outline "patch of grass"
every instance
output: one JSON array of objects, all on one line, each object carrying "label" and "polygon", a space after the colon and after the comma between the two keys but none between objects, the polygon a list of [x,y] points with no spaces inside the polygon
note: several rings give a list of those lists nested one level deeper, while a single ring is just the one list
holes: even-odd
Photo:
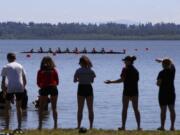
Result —
[{"label": "patch of grass", "polygon": [[[83,133],[81,134],[89,135],[180,135],[180,131],[171,132],[169,131],[163,131],[165,132],[161,131],[123,131],[107,130],[94,130],[96,129],[87,131],[87,133]],[[35,130],[27,130],[25,131],[25,135],[80,135],[80,132],[79,134],[78,130],[68,129],[49,130],[45,130],[47,129],[41,131]]]}]

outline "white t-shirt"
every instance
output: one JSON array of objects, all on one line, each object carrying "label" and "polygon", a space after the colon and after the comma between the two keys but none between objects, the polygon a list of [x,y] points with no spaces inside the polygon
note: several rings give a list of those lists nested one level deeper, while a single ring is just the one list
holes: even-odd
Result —
[{"label": "white t-shirt", "polygon": [[88,68],[86,68],[80,67],[82,68],[77,69],[74,75],[74,80],[78,80],[79,84],[91,84],[94,80],[95,76],[96,77],[95,73],[92,69]]},{"label": "white t-shirt", "polygon": [[5,66],[4,66],[2,70],[1,75],[2,76],[7,78],[7,93],[23,92],[25,88],[24,89],[23,80],[23,75],[25,75],[25,72],[22,65],[16,62],[13,62],[9,63]]}]

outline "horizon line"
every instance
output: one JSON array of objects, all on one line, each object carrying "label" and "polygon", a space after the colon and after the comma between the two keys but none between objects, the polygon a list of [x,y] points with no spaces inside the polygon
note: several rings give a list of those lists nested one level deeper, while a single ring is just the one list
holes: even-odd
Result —
[{"label": "horizon line", "polygon": [[164,22],[166,21],[156,22],[154,23],[150,21],[144,22],[134,22],[133,24],[133,21],[130,21],[126,23],[126,22],[111,21],[93,22],[79,22],[81,21],[77,22],[78,21],[67,22],[63,21],[65,22],[62,21],[54,23],[52,22],[44,21],[40,22],[32,21],[26,21],[28,22],[24,21],[11,21],[7,20],[9,21],[0,21],[0,23],[7,23],[11,22],[16,23],[23,23],[27,24],[31,23],[40,24],[49,24],[56,25],[60,23],[63,24],[73,24],[71,23],[79,24],[77,23],[82,24],[87,24],[85,25],[90,24],[96,25],[105,24],[111,23],[118,24],[133,25],[149,24],[151,23],[152,25],[159,24],[173,24],[180,25],[180,23],[172,22]]}]

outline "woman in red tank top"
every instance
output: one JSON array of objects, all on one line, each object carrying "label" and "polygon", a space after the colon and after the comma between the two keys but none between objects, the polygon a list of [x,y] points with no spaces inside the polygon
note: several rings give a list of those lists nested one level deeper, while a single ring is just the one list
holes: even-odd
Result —
[{"label": "woman in red tank top", "polygon": [[40,68],[37,74],[37,84],[40,89],[39,90],[40,99],[39,100],[39,127],[37,128],[41,129],[42,128],[42,124],[43,114],[44,106],[48,100],[48,96],[50,95],[50,99],[52,107],[54,123],[54,127],[56,130],[57,126],[57,112],[56,108],[58,96],[58,91],[57,86],[59,83],[58,73],[57,72],[55,68],[55,65],[51,57],[47,56],[43,58],[41,62]]}]

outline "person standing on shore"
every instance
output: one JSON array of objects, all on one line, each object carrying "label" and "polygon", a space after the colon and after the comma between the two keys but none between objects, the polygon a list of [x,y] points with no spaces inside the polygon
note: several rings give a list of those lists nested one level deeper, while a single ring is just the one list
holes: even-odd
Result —
[{"label": "person standing on shore", "polygon": [[115,83],[122,83],[123,81],[124,86],[122,102],[123,106],[122,111],[122,127],[118,128],[120,130],[126,130],[125,124],[126,126],[127,113],[129,102],[130,101],[132,101],[132,104],[134,111],[137,123],[137,130],[141,130],[140,121],[140,113],[138,107],[138,87],[139,73],[137,69],[135,68],[133,64],[136,59],[136,57],[134,56],[126,56],[123,60],[125,64],[125,67],[123,68],[119,79],[111,81],[112,80],[106,80],[105,82],[106,84]]},{"label": "person standing on shore", "polygon": [[86,99],[89,115],[90,129],[94,128],[93,127],[94,116],[93,105],[93,89],[91,84],[94,82],[94,78],[96,77],[95,73],[92,69],[91,70],[92,64],[90,60],[87,56],[84,55],[80,58],[79,63],[81,67],[78,69],[76,71],[74,75],[74,83],[79,82],[78,87],[77,97],[78,105],[77,119],[78,123],[77,128],[80,129],[81,123],[83,116],[83,110],[85,101]]},{"label": "person standing on shore", "polygon": [[48,99],[49,94],[50,96],[50,100],[52,107],[54,123],[54,129],[58,128],[57,127],[57,118],[58,116],[56,106],[57,108],[58,91],[57,86],[59,83],[59,79],[57,71],[55,68],[55,65],[51,57],[47,56],[43,58],[41,62],[40,68],[37,74],[37,84],[40,89],[39,92],[40,97],[39,98],[39,125],[38,129],[41,130],[42,128],[42,123],[44,107]]},{"label": "person standing on shore", "polygon": [[165,127],[165,120],[166,118],[167,106],[170,112],[171,125],[170,130],[173,131],[175,130],[174,125],[176,116],[175,109],[175,101],[176,97],[174,84],[175,74],[175,67],[171,60],[167,58],[166,59],[160,60],[161,59],[156,59],[157,62],[162,63],[163,70],[160,71],[157,78],[157,84],[159,87],[159,104],[161,111],[160,115],[161,121],[161,126],[156,130],[165,130],[164,125]]},{"label": "person standing on shore", "polygon": [[[9,63],[3,67],[1,74],[2,78],[2,82],[1,86],[2,90],[6,93],[6,105],[5,109],[7,118],[6,119],[6,129],[9,129],[10,109],[10,104],[14,99],[14,94],[16,97],[16,106],[17,112],[18,128],[16,129],[21,130],[22,113],[21,104],[22,106],[22,101],[26,84],[26,77],[24,69],[22,65],[16,62],[16,55],[13,53],[8,53],[7,55],[7,59]],[[7,78],[7,83],[6,81]]]}]

